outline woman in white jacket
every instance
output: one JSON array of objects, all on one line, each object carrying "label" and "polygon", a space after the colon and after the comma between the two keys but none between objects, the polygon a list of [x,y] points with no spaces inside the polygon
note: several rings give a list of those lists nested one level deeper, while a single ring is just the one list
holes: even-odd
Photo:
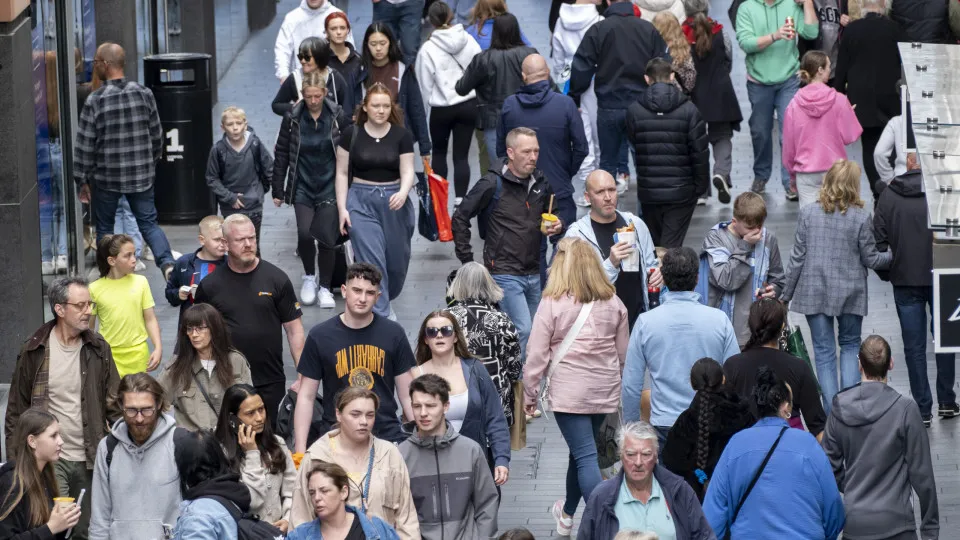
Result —
[{"label": "woman in white jacket", "polygon": [[452,132],[453,148],[455,207],[459,204],[468,191],[471,174],[468,159],[473,133],[476,128],[477,108],[476,93],[472,91],[461,97],[455,90],[456,83],[463,75],[465,68],[481,50],[477,42],[468,35],[461,24],[450,25],[454,15],[448,4],[442,1],[437,1],[429,7],[428,18],[434,29],[429,39],[421,46],[415,66],[417,78],[424,99],[431,107],[429,122],[430,137],[433,143],[432,164],[434,172],[447,179],[447,155],[448,145]]},{"label": "woman in white jacket", "polygon": [[[566,94],[571,70],[571,65],[576,52],[587,30],[602,19],[597,10],[601,0],[576,0],[575,4],[564,4],[560,6],[559,17],[553,33],[552,44],[553,76],[559,88]],[[597,102],[592,81],[589,88],[581,97],[580,113],[588,143],[589,152],[573,181],[574,198],[578,206],[584,207],[589,206],[584,196],[584,186],[587,175],[598,167],[600,150],[596,123],[597,117]]]}]

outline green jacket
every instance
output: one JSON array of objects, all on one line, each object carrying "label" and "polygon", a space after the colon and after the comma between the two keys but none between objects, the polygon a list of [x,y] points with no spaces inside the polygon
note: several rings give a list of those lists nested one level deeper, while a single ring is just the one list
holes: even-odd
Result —
[{"label": "green jacket", "polygon": [[803,5],[791,0],[775,0],[771,6],[763,0],[746,0],[740,7],[737,14],[736,27],[737,41],[746,54],[746,66],[749,77],[762,84],[780,84],[796,74],[799,68],[799,55],[796,40],[779,40],[761,51],[757,46],[758,39],[776,32],[785,22],[788,16],[794,18],[795,26],[800,37],[810,40],[818,36],[819,27],[817,22],[808,25],[804,23]]}]

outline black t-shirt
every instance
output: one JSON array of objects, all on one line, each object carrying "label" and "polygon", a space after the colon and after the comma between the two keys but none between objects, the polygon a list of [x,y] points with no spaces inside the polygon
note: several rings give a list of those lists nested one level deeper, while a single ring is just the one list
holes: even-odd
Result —
[{"label": "black t-shirt", "polygon": [[362,529],[359,518],[355,516],[352,525],[345,538],[345,540],[368,540]]},{"label": "black t-shirt", "polygon": [[394,182],[400,179],[400,155],[413,153],[413,138],[409,131],[400,126],[392,125],[385,136],[377,140],[369,135],[364,127],[357,125],[352,125],[345,129],[340,139],[340,147],[349,152],[351,141],[355,135],[359,137],[353,145],[353,150],[350,161],[354,177],[372,182],[389,183]]},{"label": "black t-shirt", "polygon": [[[643,281],[641,272],[629,272],[621,270],[614,285],[618,296],[624,304],[628,311],[628,321],[631,329],[639,314],[644,312]],[[604,261],[609,257],[610,250],[614,244],[614,235],[617,231],[617,228],[626,227],[627,223],[625,219],[621,214],[617,213],[617,219],[610,223],[600,223],[590,219],[594,233]],[[641,252],[641,261],[644,256]]]},{"label": "black t-shirt", "polygon": [[377,437],[393,442],[401,442],[406,439],[397,416],[398,405],[394,396],[396,376],[404,374],[415,366],[415,357],[402,327],[397,323],[375,314],[372,323],[361,329],[348,328],[342,321],[339,315],[315,326],[308,334],[298,369],[300,374],[322,382],[323,394],[324,420],[328,428],[336,422],[335,396],[340,390],[352,386],[363,387],[374,390],[379,397],[380,403],[373,431]]},{"label": "black t-shirt", "polygon": [[196,295],[196,303],[209,303],[221,313],[229,330],[233,346],[246,357],[250,365],[252,378],[255,385],[285,381],[282,355],[283,351],[283,333],[282,325],[300,318],[302,314],[292,283],[284,272],[269,262],[260,260],[256,268],[250,273],[237,273],[226,264],[200,282]]},{"label": "black t-shirt", "polygon": [[[774,372],[776,376],[790,385],[793,394],[794,406],[794,414],[801,414],[810,433],[816,435],[823,431],[826,421],[826,417],[819,394],[818,384],[812,369],[801,359],[782,351],[765,347],[755,347],[726,360],[723,366],[728,386],[734,389],[737,393],[746,398],[751,396],[756,383],[756,374],[760,367],[766,366]],[[755,415],[757,412],[755,406],[751,406]]]}]

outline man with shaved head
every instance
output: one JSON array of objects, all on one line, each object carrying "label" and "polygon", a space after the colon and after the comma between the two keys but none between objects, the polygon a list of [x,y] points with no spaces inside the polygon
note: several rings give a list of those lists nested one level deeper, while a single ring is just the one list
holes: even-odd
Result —
[{"label": "man with shaved head", "polygon": [[113,234],[120,198],[125,197],[136,220],[141,233],[155,255],[156,263],[167,279],[175,264],[167,238],[159,226],[154,201],[155,164],[163,155],[163,134],[155,100],[151,91],[134,81],[127,80],[124,74],[125,52],[118,44],[106,42],[98,48],[94,60],[94,68],[103,85],[89,96],[80,114],[77,131],[75,155],[75,178],[80,190],[80,200],[92,206],[98,241],[108,234]]},{"label": "man with shaved head", "polygon": [[[597,169],[586,177],[584,196],[590,207],[590,213],[569,226],[565,236],[586,239],[594,248],[610,281],[615,285],[617,295],[628,309],[628,319],[631,329],[638,315],[649,309],[648,286],[661,287],[662,282],[652,239],[648,229],[642,219],[629,212],[617,210],[618,194],[614,177],[605,170]],[[618,230],[632,224],[637,233],[637,244],[622,240],[615,243],[614,236]],[[636,252],[639,256],[640,268],[624,270],[621,263]]]},{"label": "man with shaved head", "polygon": [[[540,154],[537,166],[544,174],[555,195],[553,211],[565,225],[576,221],[576,205],[573,198],[575,190],[571,182],[590,151],[579,111],[571,98],[553,90],[548,66],[544,57],[538,54],[530,54],[522,62],[522,73],[525,85],[504,101],[498,132],[497,154],[502,157],[506,155],[506,136],[513,128],[524,127],[535,130],[540,147]],[[546,238],[541,245],[541,277],[544,285],[546,281]],[[556,235],[550,239],[555,245],[562,236]]]}]

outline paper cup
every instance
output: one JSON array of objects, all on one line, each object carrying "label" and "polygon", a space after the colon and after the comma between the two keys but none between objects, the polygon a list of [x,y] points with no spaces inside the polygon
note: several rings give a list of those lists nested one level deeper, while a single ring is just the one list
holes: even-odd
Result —
[{"label": "paper cup", "polygon": [[71,497],[57,497],[53,499],[53,503],[54,501],[55,506],[62,507],[67,507],[72,506],[75,502],[75,498]]},{"label": "paper cup", "polygon": [[548,213],[544,213],[540,216],[542,217],[541,228],[541,232],[544,234],[548,234],[547,228],[551,226],[555,222],[559,221],[559,219],[556,215]]},{"label": "paper cup", "polygon": [[630,243],[633,248],[633,252],[625,259],[621,261],[621,270],[629,272],[635,272],[640,271],[640,253],[638,248],[639,244],[638,235],[636,231],[624,233],[618,233],[618,239]]}]

